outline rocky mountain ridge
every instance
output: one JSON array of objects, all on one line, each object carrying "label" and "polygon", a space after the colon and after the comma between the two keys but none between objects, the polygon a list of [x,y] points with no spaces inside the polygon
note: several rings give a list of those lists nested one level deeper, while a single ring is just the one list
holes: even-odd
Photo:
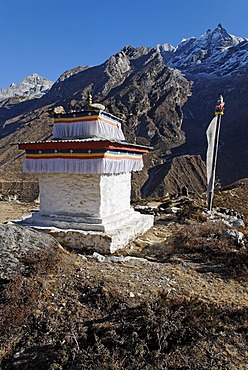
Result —
[{"label": "rocky mountain ridge", "polygon": [[[143,173],[134,175],[135,190],[133,196],[140,196],[140,189],[148,177],[147,168],[151,166],[152,161],[155,165],[163,163],[163,158],[157,154],[176,146],[184,141],[184,135],[180,128],[182,121],[182,115],[181,108],[190,93],[188,81],[177,71],[166,67],[160,54],[155,49],[143,48],[135,48],[128,46],[99,66],[80,69],[76,73],[63,75],[42,98],[31,101],[28,110],[22,105],[23,110],[18,112],[18,117],[11,116],[13,110],[0,110],[0,114],[5,115],[5,121],[1,128],[2,140],[6,142],[15,142],[41,139],[52,134],[52,121],[47,112],[51,106],[62,105],[68,110],[82,108],[86,108],[88,93],[92,92],[94,100],[105,105],[107,110],[114,114],[122,113],[126,116],[126,120],[122,128],[128,141],[155,146],[155,150],[150,157],[146,158],[146,167]],[[21,173],[21,166],[23,158],[17,158],[19,154],[14,154],[15,150],[12,146],[7,156],[6,150],[2,150],[2,162],[5,168],[7,164],[12,166],[12,173]],[[14,156],[15,160],[9,163],[9,158]]]},{"label": "rocky mountain ridge", "polygon": [[[206,185],[205,168],[204,162],[206,149],[206,129],[213,116],[216,100],[221,92],[226,102],[226,110],[221,131],[221,142],[217,175],[223,185],[248,176],[248,165],[239,159],[247,152],[247,114],[244,103],[248,93],[246,81],[248,46],[247,39],[230,35],[220,24],[214,31],[208,31],[199,39],[192,38],[183,42],[176,48],[165,44],[152,48],[127,46],[100,65],[92,67],[78,67],[66,72],[57,80],[46,94],[40,98],[22,102],[7,101],[0,108],[0,134],[1,140],[0,157],[2,165],[1,177],[6,169],[16,178],[26,177],[21,172],[23,156],[10,144],[16,142],[43,139],[52,135],[52,120],[47,113],[49,108],[62,104],[67,109],[86,109],[88,93],[92,94],[95,102],[104,104],[109,112],[115,114],[123,113],[126,119],[123,125],[123,130],[128,141],[153,146],[154,150],[145,160],[145,170],[133,176],[134,196],[163,196],[167,191],[178,192],[184,184],[192,191],[203,191]],[[178,175],[185,173],[183,177]]]}]

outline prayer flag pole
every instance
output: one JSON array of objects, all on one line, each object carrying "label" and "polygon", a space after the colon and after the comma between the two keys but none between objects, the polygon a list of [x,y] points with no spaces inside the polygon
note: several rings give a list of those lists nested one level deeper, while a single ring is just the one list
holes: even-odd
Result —
[{"label": "prayer flag pole", "polygon": [[217,160],[218,148],[220,128],[221,121],[221,117],[224,113],[224,103],[223,98],[221,95],[217,101],[217,105],[215,109],[215,117],[211,122],[207,130],[208,147],[207,156],[207,181],[208,179],[207,196],[208,210],[212,210],[213,197],[214,193],[215,177]]}]

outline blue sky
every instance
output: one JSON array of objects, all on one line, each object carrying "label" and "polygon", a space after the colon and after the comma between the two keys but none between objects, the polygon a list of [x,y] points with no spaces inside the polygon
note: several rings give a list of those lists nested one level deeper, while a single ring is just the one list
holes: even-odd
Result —
[{"label": "blue sky", "polygon": [[97,65],[102,63],[110,56],[122,49],[125,45],[140,46],[153,46],[164,43],[169,43],[175,46],[179,44],[182,38],[187,38],[192,36],[199,37],[209,29],[214,30],[220,22],[229,33],[242,37],[248,37],[248,0],[225,0],[220,1],[208,0],[201,1],[191,0],[87,0],[0,0],[0,88],[5,88],[13,82],[18,83],[29,74],[36,73],[54,81],[65,71],[80,65]]}]

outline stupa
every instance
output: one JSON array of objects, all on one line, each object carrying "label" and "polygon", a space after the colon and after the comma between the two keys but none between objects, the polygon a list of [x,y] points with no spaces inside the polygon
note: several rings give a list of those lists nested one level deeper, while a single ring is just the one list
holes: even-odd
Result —
[{"label": "stupa", "polygon": [[105,107],[100,104],[94,104],[89,100],[88,110],[66,112],[54,109],[53,139],[49,141],[26,142],[19,144],[19,150],[25,150],[25,158],[23,168],[24,172],[39,173],[40,203],[39,210],[23,220],[22,224],[28,225],[49,231],[64,237],[68,243],[81,244],[86,248],[93,248],[99,251],[105,251],[113,252],[123,247],[134,237],[147,231],[153,224],[153,216],[141,214],[133,209],[130,204],[131,192],[131,172],[143,169],[143,154],[148,152],[151,148],[126,142],[121,126],[121,119],[105,111]]}]

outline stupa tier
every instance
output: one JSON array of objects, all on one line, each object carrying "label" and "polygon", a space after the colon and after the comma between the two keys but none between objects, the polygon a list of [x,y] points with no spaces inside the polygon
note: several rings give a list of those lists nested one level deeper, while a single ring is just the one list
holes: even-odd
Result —
[{"label": "stupa tier", "polygon": [[114,140],[121,141],[125,140],[121,127],[121,120],[114,116],[102,110],[98,111],[94,111],[90,110],[91,111],[72,112],[74,113],[54,114],[54,121],[53,136],[55,139],[74,138],[93,138],[91,137],[105,138],[110,140]]},{"label": "stupa tier", "polygon": [[23,168],[24,172],[45,173],[94,174],[113,174],[136,171],[140,171],[143,166],[143,161],[142,154],[147,153],[149,149],[142,146],[132,144],[124,142],[113,141],[96,138],[90,138],[86,139],[62,140],[42,141],[19,144],[19,148],[25,150],[26,156]]},{"label": "stupa tier", "polygon": [[18,148],[25,151],[25,158],[23,168],[24,172],[39,173],[40,205],[39,210],[23,220],[22,224],[55,231],[62,237],[70,238],[71,245],[76,245],[80,239],[83,248],[91,247],[100,251],[113,251],[126,245],[128,241],[137,235],[143,233],[153,225],[153,216],[140,214],[130,206],[131,190],[131,172],[141,170],[143,166],[143,154],[148,152],[151,148],[126,142],[121,127],[121,120],[114,116],[101,110],[90,110],[86,111],[54,114],[53,140],[21,143]]}]

